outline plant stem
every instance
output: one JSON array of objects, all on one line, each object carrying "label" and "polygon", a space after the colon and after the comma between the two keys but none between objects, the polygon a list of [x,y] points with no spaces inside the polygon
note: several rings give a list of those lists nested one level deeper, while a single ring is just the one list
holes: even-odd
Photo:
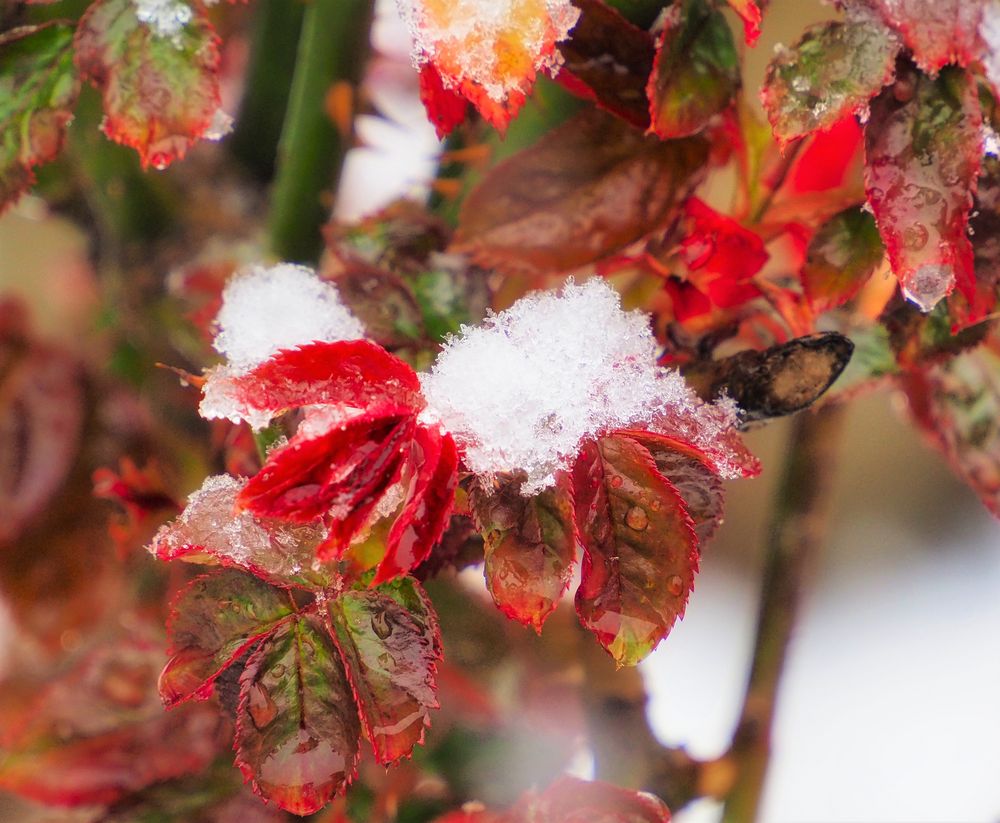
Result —
[{"label": "plant stem", "polygon": [[772,727],[779,684],[797,619],[808,574],[825,534],[830,497],[829,491],[845,409],[838,404],[829,404],[814,412],[804,412],[796,419],[782,479],[778,489],[767,551],[750,676],[742,710],[729,756],[738,768],[737,778],[725,801],[724,823],[751,823],[757,819],[770,755]]},{"label": "plant stem", "polygon": [[277,175],[273,191],[269,230],[271,251],[283,260],[315,263],[322,246],[320,228],[328,217],[344,161],[353,137],[352,133],[341,133],[327,114],[327,95],[337,84],[346,84],[356,100],[366,57],[370,48],[370,32],[373,15],[374,0],[312,0],[306,11],[300,36],[292,87],[278,151]]}]

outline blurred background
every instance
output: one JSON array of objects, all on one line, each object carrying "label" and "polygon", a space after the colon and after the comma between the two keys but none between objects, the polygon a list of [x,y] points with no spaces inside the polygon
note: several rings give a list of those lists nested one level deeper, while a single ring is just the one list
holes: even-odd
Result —
[{"label": "blurred background", "polygon": [[[831,532],[815,570],[781,689],[764,819],[776,823],[851,821],[998,821],[1000,810],[1000,526],[950,473],[940,458],[920,441],[897,397],[885,390],[853,402],[840,465],[825,468],[836,476]],[[726,525],[703,555],[703,567],[685,618],[643,667],[653,728],[664,743],[686,746],[695,757],[718,757],[727,747],[742,699],[754,627],[762,546],[789,425],[780,421],[750,434],[749,443],[765,464],[762,478],[730,484]],[[49,214],[41,201],[28,196],[0,221],[0,293],[19,295],[29,307],[37,336],[72,349],[84,344],[104,353],[109,369],[121,369],[128,352],[109,343],[115,319],[102,310],[92,259],[92,238],[69,217]],[[336,205],[336,214],[347,221],[364,215],[403,195],[424,197],[437,166],[438,143],[417,98],[407,35],[390,0],[380,0],[369,86],[381,116],[362,116],[358,129],[361,145],[350,154]],[[808,23],[831,16],[833,10],[811,0],[772,0],[757,49],[748,52],[744,77],[750,99],[776,42],[793,42]],[[719,807],[705,800],[676,815],[680,823],[718,820]],[[12,635],[11,606],[0,600],[0,637]],[[1,820],[29,819],[25,806],[0,806]],[[0,668],[12,659],[9,645],[0,641]],[[573,768],[587,774],[585,752]],[[92,574],[86,562],[75,573]]]}]

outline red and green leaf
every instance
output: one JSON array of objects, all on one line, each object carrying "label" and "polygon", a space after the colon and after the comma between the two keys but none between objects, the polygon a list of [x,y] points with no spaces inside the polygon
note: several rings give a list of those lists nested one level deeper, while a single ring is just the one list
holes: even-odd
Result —
[{"label": "red and green leaf", "polygon": [[80,87],[73,65],[73,27],[60,23],[51,23],[41,26],[24,26],[0,34],[0,214],[34,183],[34,167],[54,159],[61,149]]},{"label": "red and green leaf", "polygon": [[948,303],[956,329],[961,329],[981,321],[994,311],[1000,292],[1000,158],[990,155],[984,155],[974,204],[969,223],[969,230],[972,237],[974,264],[974,284],[967,294],[954,294]]},{"label": "red and green leaf", "polygon": [[[379,763],[388,765],[410,755],[414,746],[422,743],[431,710],[437,708],[436,668],[441,659],[439,631],[435,617],[413,578],[404,578],[380,590],[350,591],[330,603],[334,636],[356,697],[363,726]],[[417,607],[411,611],[404,603],[414,600]],[[402,591],[398,599],[388,593]]]},{"label": "red and green leaf", "polygon": [[513,270],[547,273],[569,270],[606,257],[665,224],[676,207],[700,181],[708,154],[708,144],[697,138],[667,141],[645,136],[621,120],[596,110],[585,112],[540,139],[536,144],[495,167],[467,198],[461,211],[455,249],[467,252],[484,265]]},{"label": "red and green leaf", "polygon": [[898,39],[875,19],[842,22],[827,22],[811,27],[792,48],[779,51],[769,65],[761,96],[775,135],[782,146],[813,132],[829,128],[846,116],[861,112],[894,76],[896,56],[900,49]]},{"label": "red and green leaf", "polygon": [[678,490],[658,471],[650,451],[632,439],[616,433],[585,444],[572,471],[577,527],[584,552],[581,583],[576,595],[577,610],[582,624],[591,631],[619,665],[634,665],[646,657],[668,633],[678,617],[682,616],[698,570],[698,547],[693,525]]},{"label": "red and green leaf", "polygon": [[663,139],[686,137],[700,132],[716,117],[731,105],[741,84],[739,60],[730,30],[723,15],[705,0],[680,0],[669,16],[669,21],[657,39],[655,61],[646,91],[650,104],[651,131]]},{"label": "red and green leaf", "polygon": [[555,609],[570,584],[576,553],[576,536],[571,495],[563,482],[532,497],[522,496],[518,480],[505,480],[496,488],[474,487],[470,495],[476,524],[485,541],[485,575],[487,587],[498,607],[508,616],[540,632],[544,622]]},{"label": "red and green leaf", "polygon": [[236,763],[260,796],[293,813],[301,815],[316,813],[353,780],[359,755],[360,727],[356,708],[340,656],[328,632],[315,616],[293,618],[265,640],[251,656],[240,680],[241,691],[236,734]]},{"label": "red and green leaf", "polygon": [[249,575],[233,570],[221,571],[194,579],[173,601],[168,626],[170,640],[169,659],[159,679],[160,696],[167,706],[173,706],[190,698],[205,699],[210,696],[215,679],[260,639],[274,632],[293,612],[290,600],[283,592]]},{"label": "red and green leaf", "polygon": [[917,64],[923,71],[933,74],[947,64],[954,63],[965,66],[979,58],[978,33],[984,3],[965,0],[873,0],[887,23],[901,33]]},{"label": "red and green leaf", "polygon": [[975,81],[964,70],[947,67],[934,79],[909,69],[873,102],[866,132],[866,189],[891,265],[907,297],[927,312],[956,285],[966,295],[974,290],[973,253],[966,228],[981,159],[981,116]]},{"label": "red and green leaf", "polygon": [[189,147],[207,131],[220,104],[218,38],[200,3],[192,6],[192,17],[174,36],[163,36],[138,19],[135,4],[129,0],[96,0],[80,21],[76,36],[76,63],[82,75],[102,92],[106,119],[102,127],[108,138],[137,150],[144,167],[163,168],[185,155]]},{"label": "red and green leaf", "polygon": [[801,274],[801,279],[806,296],[816,313],[830,310],[842,305],[852,298],[868,280],[882,262],[885,253],[874,218],[870,213],[857,206],[852,206],[834,215],[819,229],[810,242]]}]

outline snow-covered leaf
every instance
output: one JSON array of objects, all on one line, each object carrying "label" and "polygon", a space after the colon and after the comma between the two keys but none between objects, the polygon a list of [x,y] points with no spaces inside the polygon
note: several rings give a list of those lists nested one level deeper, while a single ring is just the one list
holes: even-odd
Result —
[{"label": "snow-covered leaf", "polygon": [[883,260],[885,252],[873,216],[858,205],[840,211],[821,226],[810,242],[801,275],[804,291],[815,312],[819,313],[830,310],[844,304],[864,285]]},{"label": "snow-covered leaf", "polygon": [[33,168],[53,159],[61,149],[79,90],[72,58],[73,28],[67,24],[51,23],[47,25],[15,28],[0,35],[0,214],[34,182]]},{"label": "snow-covered leaf", "polygon": [[174,32],[161,33],[157,26],[141,21],[138,16],[139,8],[132,0],[96,0],[80,21],[76,36],[76,63],[82,75],[96,86],[103,95],[105,118],[102,128],[109,138],[136,150],[144,167],[164,168],[185,155],[189,147],[209,130],[220,103],[218,38],[200,3],[190,7],[191,18]]},{"label": "snow-covered leaf", "polygon": [[656,57],[647,89],[651,118],[650,130],[663,139],[683,137],[698,133],[731,104],[740,84],[739,60],[730,30],[723,15],[705,0],[681,0],[669,16],[669,21],[657,39]]},{"label": "snow-covered leaf", "polygon": [[901,33],[917,64],[925,72],[934,73],[947,64],[954,63],[964,66],[977,59],[979,54],[979,27],[985,3],[981,0],[872,0],[886,22]]}]

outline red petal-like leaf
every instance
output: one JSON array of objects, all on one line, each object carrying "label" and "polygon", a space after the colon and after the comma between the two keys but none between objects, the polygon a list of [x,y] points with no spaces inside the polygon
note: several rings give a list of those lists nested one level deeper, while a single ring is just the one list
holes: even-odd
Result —
[{"label": "red petal-like leaf", "polygon": [[330,603],[334,635],[357,700],[363,726],[379,762],[388,765],[410,755],[414,746],[422,743],[431,710],[438,707],[436,696],[436,668],[441,659],[437,619],[419,585],[410,577],[386,585],[383,590],[350,591]]},{"label": "red petal-like leaf", "polygon": [[994,515],[1000,518],[1000,349],[995,338],[991,342],[906,376],[904,383],[913,413],[932,441],[944,454],[959,477],[971,486]]},{"label": "red petal-like leaf", "polygon": [[761,237],[732,219],[720,214],[697,198],[689,198],[685,203],[686,235],[680,244],[681,257],[688,269],[693,272],[702,271],[723,276],[727,281],[745,281],[754,276],[764,265],[769,257]]},{"label": "red petal-like leaf", "polygon": [[541,138],[536,144],[495,167],[464,202],[455,245],[485,265],[541,273],[568,270],[598,260],[643,237],[669,219],[674,207],[700,180],[708,152],[708,143],[696,138],[666,141],[644,136],[619,119],[599,111],[587,111]]},{"label": "red petal-like leaf", "polygon": [[284,592],[252,577],[234,570],[224,570],[198,577],[177,595],[172,604],[168,630],[171,641],[168,653],[170,658],[160,677],[159,688],[162,700],[168,707],[192,698],[205,699],[210,696],[215,678],[261,638],[271,633],[292,614],[291,604]]},{"label": "red petal-like leaf", "polygon": [[440,74],[432,63],[426,63],[421,68],[419,78],[420,99],[424,105],[430,122],[434,125],[438,138],[442,140],[458,126],[465,121],[469,105],[467,99],[453,89],[445,87]]},{"label": "red petal-like leaf", "polygon": [[957,284],[964,294],[974,289],[972,250],[966,228],[981,159],[981,116],[974,78],[958,68],[946,68],[935,80],[910,70],[873,102],[866,130],[866,189],[893,268],[907,297],[927,312]]},{"label": "red petal-like leaf", "polygon": [[0,35],[0,85],[4,90],[0,107],[0,214],[34,182],[33,168],[53,159],[61,149],[79,90],[72,60],[73,28],[67,24],[51,23],[47,25],[15,28]]},{"label": "red petal-like leaf", "polygon": [[265,640],[250,658],[240,679],[241,691],[236,737],[237,765],[259,795],[293,814],[305,815],[317,812],[353,780],[359,755],[360,728],[357,710],[339,653],[331,637],[317,617],[309,616],[294,619]]},{"label": "red petal-like leaf", "polygon": [[574,5],[581,10],[581,16],[568,39],[559,46],[563,61],[556,79],[571,93],[593,100],[601,107],[643,130],[649,126],[650,115],[646,87],[653,64],[655,49],[653,37],[646,31],[631,23],[616,9],[601,0],[574,0]]},{"label": "red petal-like leaf", "polygon": [[672,11],[667,24],[658,38],[655,62],[646,91],[649,99],[651,120],[650,131],[665,139],[689,136],[702,131],[710,121],[730,106],[740,86],[740,71],[739,60],[729,27],[721,13],[704,0],[683,0]]},{"label": "red petal-like leaf", "polygon": [[900,49],[898,38],[875,19],[841,22],[827,22],[811,27],[792,48],[779,51],[769,65],[761,96],[775,135],[782,146],[814,131],[829,128],[844,117],[861,111],[894,76],[896,56]]},{"label": "red petal-like leaf", "polygon": [[762,18],[762,13],[755,0],[727,0],[728,4],[743,20],[746,45],[753,46],[759,37]]},{"label": "red petal-like leaf", "polygon": [[979,57],[978,31],[984,3],[977,0],[880,0],[873,1],[889,25],[901,32],[918,65],[924,72],[933,73],[949,63],[957,63],[963,67]]},{"label": "red petal-like leaf", "polygon": [[379,567],[375,580],[377,584],[409,571],[424,561],[447,527],[454,504],[454,498],[458,480],[458,452],[452,436],[437,429],[420,426],[410,447],[409,464],[413,470],[405,505],[389,533],[385,557]]},{"label": "red petal-like leaf", "polygon": [[826,130],[815,133],[802,152],[789,175],[787,186],[789,192],[796,194],[827,191],[842,186],[854,168],[855,160],[859,170],[861,165],[860,157],[864,133],[853,115],[842,119]]},{"label": "red petal-like leaf", "polygon": [[97,0],[89,8],[79,24],[76,36],[76,62],[81,74],[102,92],[106,117],[102,128],[110,139],[136,149],[144,166],[163,168],[185,155],[190,145],[207,131],[220,104],[218,38],[200,3],[193,6],[191,19],[173,35],[158,34],[152,26],[139,21],[135,4],[130,0]]},{"label": "red petal-like leaf", "polygon": [[698,547],[693,525],[679,492],[660,474],[649,451],[634,440],[616,433],[585,444],[572,472],[577,526],[584,552],[581,583],[576,595],[577,610],[582,624],[591,631],[619,665],[636,665],[656,647],[684,611],[698,567]]},{"label": "red petal-like leaf", "polygon": [[865,284],[883,260],[885,252],[872,214],[857,206],[852,206],[833,216],[818,230],[809,244],[806,260],[801,272],[801,280],[807,297],[815,312],[820,313],[843,305]]},{"label": "red petal-like leaf", "polygon": [[485,574],[487,586],[497,605],[506,615],[540,632],[544,622],[555,609],[570,584],[576,553],[576,534],[571,493],[562,483],[531,497],[522,496],[518,480],[508,480],[495,489],[475,486],[470,494],[476,524],[485,541]]}]

